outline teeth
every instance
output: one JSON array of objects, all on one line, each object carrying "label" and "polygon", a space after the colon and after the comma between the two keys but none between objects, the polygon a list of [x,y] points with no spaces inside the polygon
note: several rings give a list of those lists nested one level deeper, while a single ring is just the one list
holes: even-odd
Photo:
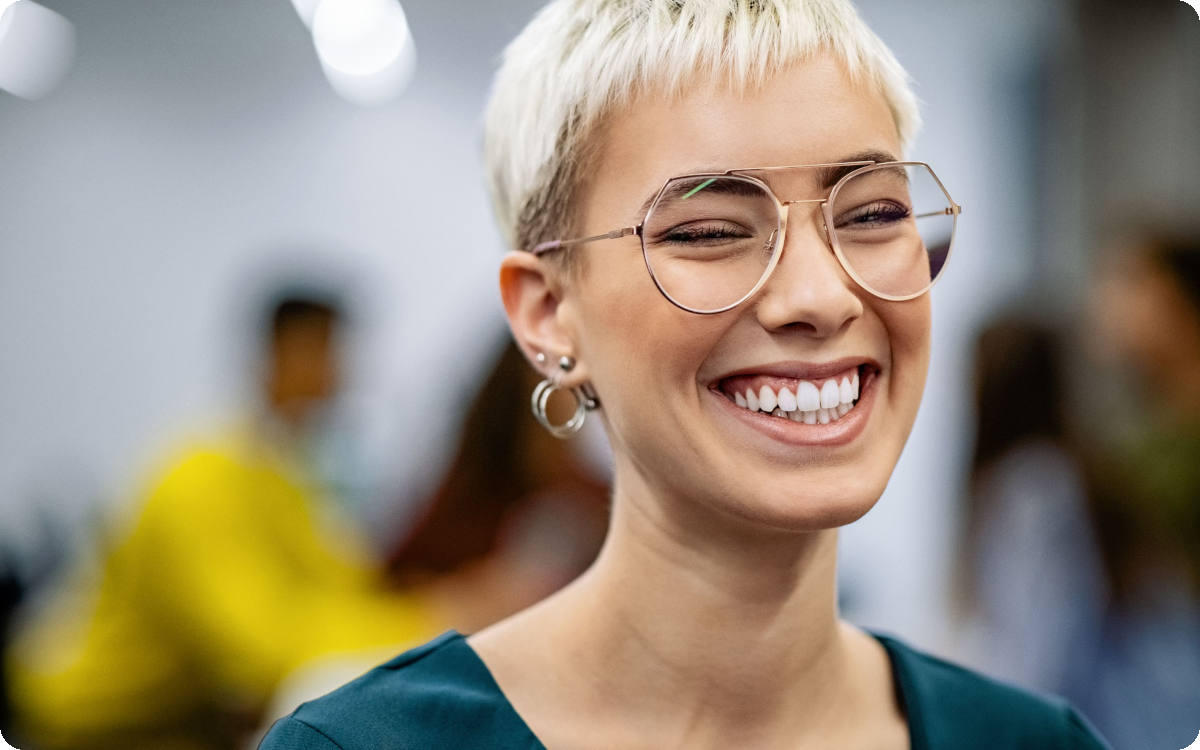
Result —
[{"label": "teeth", "polygon": [[813,411],[821,407],[820,393],[814,384],[808,381],[800,381],[797,388],[796,397],[798,405],[797,408],[803,411]]},{"label": "teeth", "polygon": [[821,408],[828,409],[837,406],[840,401],[840,390],[838,384],[833,380],[828,380],[822,387],[820,392]]},{"label": "teeth", "polygon": [[775,409],[778,404],[777,398],[775,392],[767,385],[762,386],[758,395],[759,405],[760,410],[770,413]]},{"label": "teeth", "polygon": [[795,412],[798,406],[797,399],[788,388],[785,387],[780,389],[778,396],[778,407],[786,412]]},{"label": "teeth", "polygon": [[733,401],[740,407],[805,424],[826,424],[836,421],[849,412],[860,395],[860,380],[858,372],[854,371],[848,376],[827,380],[818,387],[813,381],[797,380],[794,393],[789,387],[781,387],[777,392],[765,384],[757,390],[748,389],[743,393],[733,393]]}]

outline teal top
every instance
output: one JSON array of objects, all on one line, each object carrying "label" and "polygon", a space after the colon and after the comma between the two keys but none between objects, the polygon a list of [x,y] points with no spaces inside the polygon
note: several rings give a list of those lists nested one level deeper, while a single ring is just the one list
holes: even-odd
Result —
[{"label": "teal top", "polygon": [[[318,700],[306,703],[275,724],[258,750],[423,750],[430,748],[462,748],[500,750],[545,750],[543,745],[513,708],[482,661],[460,633],[450,631],[424,645],[404,653]],[[915,650],[897,640],[875,634],[888,653],[909,726],[911,750],[958,750],[965,748],[1063,750],[1106,750],[1108,746],[1080,715],[1061,699],[1039,695],[986,677]]]}]

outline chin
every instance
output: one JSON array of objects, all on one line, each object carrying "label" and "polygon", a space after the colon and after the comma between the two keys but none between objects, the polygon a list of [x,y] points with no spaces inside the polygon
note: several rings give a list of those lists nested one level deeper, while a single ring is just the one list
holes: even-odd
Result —
[{"label": "chin", "polygon": [[757,526],[779,531],[796,532],[812,532],[845,526],[858,520],[874,507],[887,484],[887,476],[880,479],[858,476],[831,477],[826,480],[813,479],[808,478],[785,485],[756,488],[741,487],[737,490],[736,501],[730,504],[728,496],[723,504],[727,512]]}]

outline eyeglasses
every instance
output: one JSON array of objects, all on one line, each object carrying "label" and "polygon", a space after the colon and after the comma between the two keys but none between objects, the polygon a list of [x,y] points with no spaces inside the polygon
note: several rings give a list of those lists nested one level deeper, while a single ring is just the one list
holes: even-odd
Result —
[{"label": "eyeglasses", "polygon": [[[826,241],[846,273],[866,291],[885,300],[900,301],[916,298],[928,290],[940,275],[952,250],[958,215],[962,212],[928,164],[920,162],[854,162],[742,169],[669,178],[646,207],[642,223],[589,237],[540,243],[530,250],[537,256],[581,244],[633,235],[639,236],[646,268],[658,289],[673,305],[696,314],[714,314],[728,311],[757,294],[777,266],[785,244],[789,210],[796,204],[818,204]],[[815,170],[809,184],[828,197],[781,201],[764,179],[780,171]]]}]

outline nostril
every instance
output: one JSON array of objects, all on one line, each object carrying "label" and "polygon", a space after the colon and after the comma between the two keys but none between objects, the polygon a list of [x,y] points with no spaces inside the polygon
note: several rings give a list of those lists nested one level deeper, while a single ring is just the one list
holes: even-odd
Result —
[{"label": "nostril", "polygon": [[802,332],[808,334],[814,334],[818,332],[818,328],[812,323],[805,321],[794,321],[784,325],[782,328],[785,330],[796,331]]}]

